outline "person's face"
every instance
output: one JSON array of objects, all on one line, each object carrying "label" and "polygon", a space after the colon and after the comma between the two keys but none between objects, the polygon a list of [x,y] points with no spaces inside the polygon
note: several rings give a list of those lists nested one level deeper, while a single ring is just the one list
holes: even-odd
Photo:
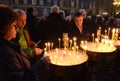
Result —
[{"label": "person's face", "polygon": [[16,22],[17,21],[13,22],[7,30],[6,29],[5,39],[10,40],[16,37],[16,33],[18,28]]},{"label": "person's face", "polygon": [[22,15],[18,17],[17,24],[18,27],[20,28],[24,28],[24,27],[26,24],[26,16],[27,15],[23,14]]},{"label": "person's face", "polygon": [[83,16],[78,16],[80,17],[75,17],[74,21],[77,27],[82,27],[83,21]]}]

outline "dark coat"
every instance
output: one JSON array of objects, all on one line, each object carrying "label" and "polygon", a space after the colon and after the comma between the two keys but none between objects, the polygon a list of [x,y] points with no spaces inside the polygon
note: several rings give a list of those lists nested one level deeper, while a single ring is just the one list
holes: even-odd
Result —
[{"label": "dark coat", "polygon": [[54,43],[54,47],[58,47],[58,38],[62,38],[62,34],[66,32],[67,23],[59,14],[55,13],[51,13],[47,18],[45,21],[41,30],[41,36],[42,34],[41,39],[41,44],[44,44],[44,45],[40,45],[44,47],[45,47],[45,41],[46,42],[53,42]]},{"label": "dark coat", "polygon": [[85,40],[89,41],[91,36],[91,32],[90,32],[89,28],[83,25],[82,33],[80,32],[78,28],[75,24],[73,20],[69,25],[68,30],[68,35],[70,39],[74,39],[72,38],[75,37],[77,38],[77,43],[79,46],[80,42],[80,41],[84,41]]},{"label": "dark coat", "polygon": [[24,53],[22,50],[17,47],[16,46],[15,44],[4,39],[0,38],[0,81],[46,81],[47,77],[46,74],[47,72],[45,71],[47,71],[45,67],[46,67],[46,63],[44,63],[44,62],[40,60],[32,66],[31,65],[28,58]]}]

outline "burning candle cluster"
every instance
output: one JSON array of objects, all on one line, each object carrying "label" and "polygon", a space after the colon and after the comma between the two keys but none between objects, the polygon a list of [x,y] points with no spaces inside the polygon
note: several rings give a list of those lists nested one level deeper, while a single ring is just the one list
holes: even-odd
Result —
[{"label": "burning candle cluster", "polygon": [[[105,30],[105,32],[102,36],[101,31],[102,31],[100,26],[99,29],[97,31],[97,35],[96,39],[94,34],[92,34],[92,42],[89,42],[89,43],[86,41],[81,41],[81,45],[80,46],[85,50],[96,52],[103,52],[103,53],[107,52],[111,52],[116,50],[116,47],[114,46],[114,42],[118,40],[119,29],[118,28],[114,28],[110,31],[110,28],[107,29],[109,30]],[[111,37],[110,39],[110,34],[111,32]]]},{"label": "burning candle cluster", "polygon": [[[47,42],[49,43],[45,43],[45,48],[44,49],[45,55],[50,56],[50,59],[53,64],[64,66],[76,65],[84,62],[87,61],[88,57],[87,54],[82,54],[85,52],[78,50],[78,46],[76,42],[77,38],[75,37],[72,38],[74,39],[69,40],[68,35],[68,33],[63,33],[63,37],[61,41],[60,37],[58,40],[59,42],[59,46],[58,48],[53,49],[52,46],[53,48],[53,43]],[[62,45],[60,45],[63,40],[63,44],[64,48],[61,48],[60,46]]]}]

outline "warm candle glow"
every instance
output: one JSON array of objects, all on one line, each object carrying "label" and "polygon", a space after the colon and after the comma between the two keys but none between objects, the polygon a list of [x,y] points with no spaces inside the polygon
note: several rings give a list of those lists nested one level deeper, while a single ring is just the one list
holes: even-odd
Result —
[{"label": "warm candle glow", "polygon": [[77,38],[75,37],[73,37],[73,41],[76,42]]}]

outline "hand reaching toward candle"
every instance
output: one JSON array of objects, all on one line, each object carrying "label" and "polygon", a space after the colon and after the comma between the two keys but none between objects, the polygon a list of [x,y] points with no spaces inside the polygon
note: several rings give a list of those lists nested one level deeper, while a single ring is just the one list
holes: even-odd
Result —
[{"label": "hand reaching toward candle", "polygon": [[33,50],[33,54],[36,56],[40,55],[40,53],[41,55],[43,50],[39,48],[34,48]]}]

